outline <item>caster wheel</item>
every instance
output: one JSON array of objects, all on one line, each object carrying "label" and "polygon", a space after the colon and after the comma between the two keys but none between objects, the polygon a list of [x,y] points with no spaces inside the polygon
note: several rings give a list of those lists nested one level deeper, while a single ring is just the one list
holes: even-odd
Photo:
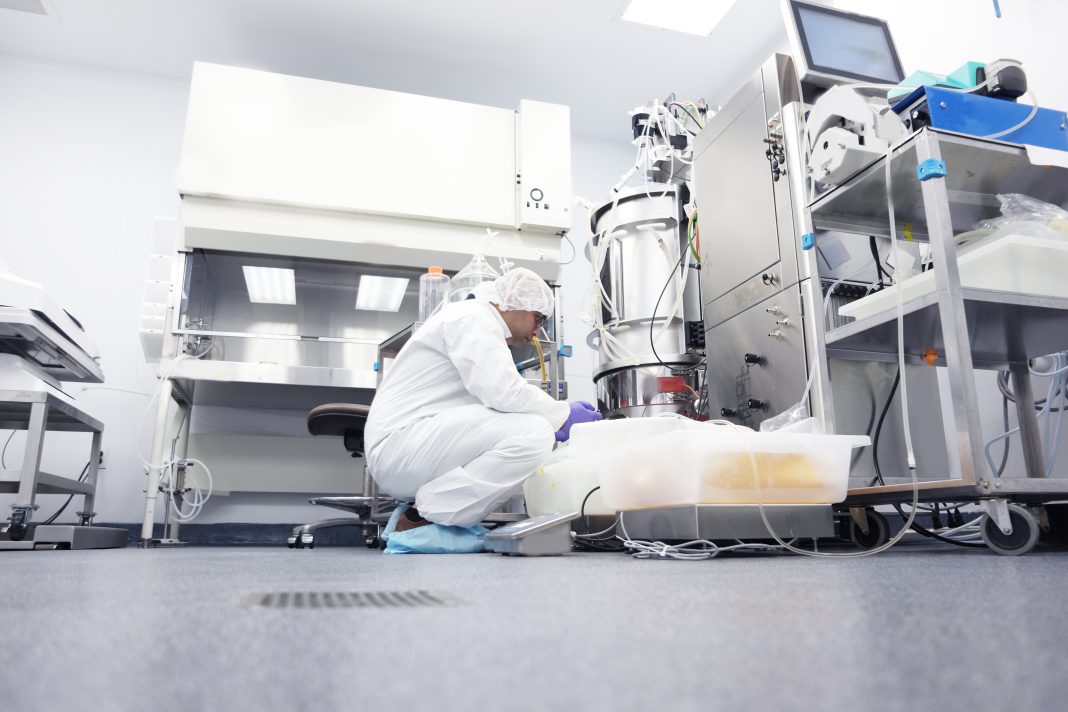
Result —
[{"label": "caster wheel", "polygon": [[372,549],[378,549],[383,548],[382,543],[379,537],[374,536],[365,539],[365,544],[367,548]]},{"label": "caster wheel", "polygon": [[25,537],[28,531],[28,527],[25,521],[25,512],[18,511],[12,514],[10,524],[7,528],[7,533],[11,541],[22,541]]},{"label": "caster wheel", "polygon": [[999,554],[1009,556],[1026,554],[1034,548],[1039,536],[1039,526],[1037,521],[1031,513],[1023,506],[1016,504],[1008,504],[1009,516],[1013,530],[1011,534],[1005,534],[993,519],[988,515],[984,518],[981,529],[982,538],[990,549]]},{"label": "caster wheel", "polygon": [[850,519],[849,524],[849,538],[856,546],[862,549],[873,549],[883,545],[889,540],[889,528],[886,518],[878,512],[869,509],[865,511],[868,528],[868,533],[864,532],[856,522]]}]

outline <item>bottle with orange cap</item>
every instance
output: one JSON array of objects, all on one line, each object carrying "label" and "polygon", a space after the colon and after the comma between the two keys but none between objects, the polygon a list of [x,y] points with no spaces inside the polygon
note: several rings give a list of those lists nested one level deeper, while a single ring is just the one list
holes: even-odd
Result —
[{"label": "bottle with orange cap", "polygon": [[441,266],[429,266],[427,273],[420,276],[419,291],[419,300],[418,321],[422,323],[428,320],[441,306],[449,301],[451,290],[450,278],[444,274]]}]

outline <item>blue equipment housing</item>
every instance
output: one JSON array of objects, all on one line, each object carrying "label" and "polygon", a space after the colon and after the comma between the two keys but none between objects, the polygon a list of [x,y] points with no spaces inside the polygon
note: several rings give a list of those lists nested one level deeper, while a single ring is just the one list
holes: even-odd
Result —
[{"label": "blue equipment housing", "polygon": [[[893,106],[893,111],[912,122],[912,131],[924,126],[982,138],[988,137],[1012,127],[1025,120],[1034,107],[1001,99],[931,86],[920,86]],[[1064,112],[1039,107],[1033,118],[1020,128],[995,139],[1010,143],[1038,146],[1068,152],[1068,115]]]}]

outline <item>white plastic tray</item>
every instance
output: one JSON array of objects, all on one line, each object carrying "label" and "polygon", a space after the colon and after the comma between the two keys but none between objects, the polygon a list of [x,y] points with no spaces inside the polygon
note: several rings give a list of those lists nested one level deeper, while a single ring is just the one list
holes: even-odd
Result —
[{"label": "white plastic tray", "polygon": [[[958,257],[958,262],[962,287],[1068,299],[1068,241],[1058,241],[1022,235],[1007,235],[973,249]],[[896,288],[892,287],[839,307],[839,315],[862,319],[897,308]],[[935,292],[935,272],[927,271],[901,282],[902,298],[904,302]]]}]

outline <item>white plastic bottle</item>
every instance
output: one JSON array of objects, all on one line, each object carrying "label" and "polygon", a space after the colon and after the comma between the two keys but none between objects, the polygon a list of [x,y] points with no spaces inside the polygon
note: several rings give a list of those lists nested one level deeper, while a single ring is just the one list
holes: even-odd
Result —
[{"label": "white plastic bottle", "polygon": [[418,321],[422,323],[428,320],[441,306],[449,301],[451,290],[450,278],[444,274],[440,266],[431,266],[425,274],[421,275],[419,286],[419,298]]}]

